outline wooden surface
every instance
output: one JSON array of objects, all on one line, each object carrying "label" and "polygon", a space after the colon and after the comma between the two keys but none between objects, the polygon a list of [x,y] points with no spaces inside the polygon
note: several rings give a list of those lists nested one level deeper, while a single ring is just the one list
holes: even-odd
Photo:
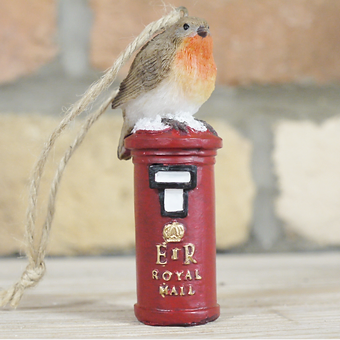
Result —
[{"label": "wooden surface", "polygon": [[[218,272],[218,300],[221,306],[221,317],[216,321],[202,326],[186,327],[155,327],[142,325],[134,318],[133,307],[135,300],[135,268],[134,257],[63,258],[55,259],[47,259],[47,274],[44,280],[35,288],[26,293],[18,310],[0,309],[0,338],[201,338],[340,338],[340,252],[328,253],[249,255],[228,255],[218,256],[217,262]],[[18,278],[26,264],[26,260],[12,259],[0,259],[0,287],[7,287]]]}]

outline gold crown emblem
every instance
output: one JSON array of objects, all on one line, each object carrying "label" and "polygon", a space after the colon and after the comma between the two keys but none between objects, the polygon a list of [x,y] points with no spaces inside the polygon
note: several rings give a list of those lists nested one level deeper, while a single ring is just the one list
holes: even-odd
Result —
[{"label": "gold crown emblem", "polygon": [[175,221],[171,223],[165,225],[163,229],[163,237],[166,243],[167,242],[180,242],[184,235],[184,227],[182,224]]}]

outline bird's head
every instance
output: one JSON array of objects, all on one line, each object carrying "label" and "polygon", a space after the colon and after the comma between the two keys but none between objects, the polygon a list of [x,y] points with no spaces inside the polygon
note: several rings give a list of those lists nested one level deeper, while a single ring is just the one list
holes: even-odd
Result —
[{"label": "bird's head", "polygon": [[173,27],[174,33],[177,39],[183,39],[189,37],[194,37],[197,35],[203,38],[207,37],[210,33],[209,26],[207,22],[203,19],[195,17],[182,17]]}]

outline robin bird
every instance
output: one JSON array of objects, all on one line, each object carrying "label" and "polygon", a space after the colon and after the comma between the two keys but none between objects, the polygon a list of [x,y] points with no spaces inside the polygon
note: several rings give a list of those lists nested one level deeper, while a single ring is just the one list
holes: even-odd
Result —
[{"label": "robin bird", "polygon": [[[213,44],[208,24],[204,19],[193,17],[183,17],[173,25],[154,37],[143,46],[136,56],[125,79],[121,82],[119,90],[112,103],[112,108],[122,108],[124,121],[118,147],[118,159],[131,159],[129,151],[124,148],[124,138],[131,133],[137,121],[142,118],[153,118],[158,115],[162,118],[162,122],[175,127],[176,123],[171,119],[166,118],[169,114],[176,115],[183,113],[192,115],[196,113],[202,104],[209,98],[215,87],[216,67],[213,56]],[[202,122],[208,127],[208,123]]]}]

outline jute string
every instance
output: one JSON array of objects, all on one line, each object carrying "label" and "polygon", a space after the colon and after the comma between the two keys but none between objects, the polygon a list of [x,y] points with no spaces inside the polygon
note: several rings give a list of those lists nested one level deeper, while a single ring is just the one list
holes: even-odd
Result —
[{"label": "jute string", "polygon": [[118,58],[112,67],[96,82],[88,89],[80,100],[73,105],[66,111],[65,116],[57,127],[52,133],[44,145],[37,162],[34,167],[30,182],[28,207],[26,217],[25,233],[26,253],[29,262],[20,279],[9,289],[0,291],[0,306],[5,306],[9,304],[12,307],[16,308],[20,302],[26,288],[35,286],[43,277],[46,269],[44,260],[50,232],[55,210],[56,197],[62,176],[68,162],[75,151],[83,141],[87,133],[91,127],[105,111],[112,101],[118,90],[113,91],[103,102],[98,109],[90,113],[85,121],[72,145],[67,149],[59,164],[52,182],[50,190],[46,217],[41,232],[40,239],[36,242],[37,235],[35,230],[37,207],[37,201],[41,179],[43,175],[46,162],[50,152],[56,141],[68,125],[72,121],[83,112],[89,109],[92,104],[104,90],[107,90],[113,83],[121,67],[130,59],[132,55],[153,37],[175,23],[183,16],[188,16],[188,10],[184,7],[178,7],[160,19],[147,25],[140,35],[131,43],[128,46]]}]

